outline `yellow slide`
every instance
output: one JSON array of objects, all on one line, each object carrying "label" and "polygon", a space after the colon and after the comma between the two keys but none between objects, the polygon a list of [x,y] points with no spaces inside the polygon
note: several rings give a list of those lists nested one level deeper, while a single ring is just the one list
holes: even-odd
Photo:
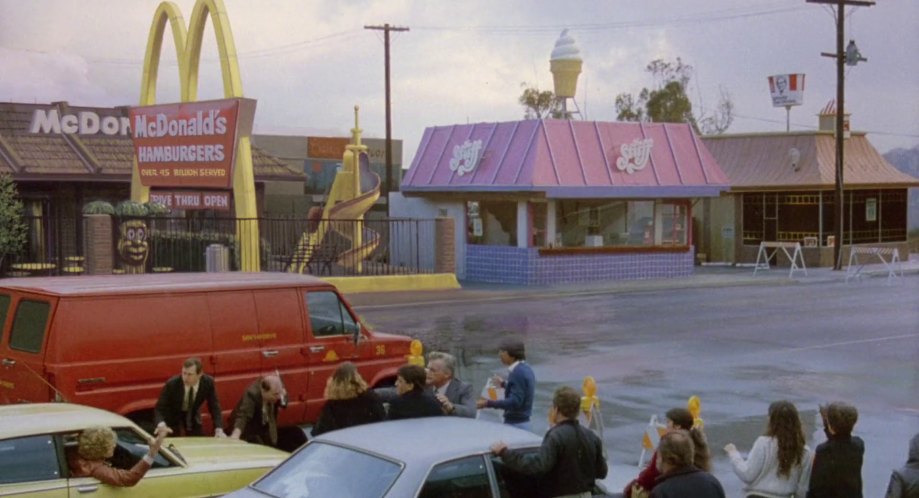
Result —
[{"label": "yellow slide", "polygon": [[303,233],[287,268],[288,272],[304,273],[305,269],[322,250],[324,239],[330,230],[349,242],[350,248],[344,251],[336,250],[336,263],[344,267],[360,269],[361,264],[379,245],[381,238],[379,233],[366,227],[360,222],[380,196],[380,177],[370,169],[369,158],[366,153],[366,147],[360,144],[360,131],[357,125],[357,108],[355,108],[355,125],[352,143],[346,147],[341,168],[337,173],[315,230]]}]

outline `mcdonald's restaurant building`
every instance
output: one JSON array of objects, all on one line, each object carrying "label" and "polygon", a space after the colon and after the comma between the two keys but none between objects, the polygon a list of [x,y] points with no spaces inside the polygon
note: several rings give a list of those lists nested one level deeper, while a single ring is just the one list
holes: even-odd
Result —
[{"label": "mcdonald's restaurant building", "polygon": [[[51,250],[58,254],[81,254],[83,235],[80,221],[82,205],[94,200],[104,200],[115,204],[129,199],[134,150],[130,134],[129,107],[103,107],[73,106],[64,101],[48,104],[0,103],[0,173],[11,174],[23,203],[30,230],[27,257],[37,260],[48,259]],[[258,213],[260,217],[273,215],[269,206],[285,207],[288,203],[277,199],[302,197],[304,178],[303,169],[292,169],[254,144],[252,151]],[[190,216],[234,216],[233,197],[230,191],[202,191],[176,189],[168,191],[151,191],[151,198],[170,205],[175,214]]]}]

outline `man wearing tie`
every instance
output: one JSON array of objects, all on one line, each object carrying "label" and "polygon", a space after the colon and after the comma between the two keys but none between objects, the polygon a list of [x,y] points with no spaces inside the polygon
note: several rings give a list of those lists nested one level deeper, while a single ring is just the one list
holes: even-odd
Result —
[{"label": "man wearing tie", "polygon": [[202,436],[202,431],[200,411],[202,405],[206,400],[214,425],[214,436],[219,437],[225,437],[222,414],[213,377],[203,373],[202,362],[197,358],[190,358],[184,361],[181,375],[172,376],[165,384],[161,392],[155,408],[155,422],[159,425],[165,425],[172,429],[176,435],[193,436]]},{"label": "man wearing tie", "polygon": [[445,414],[466,417],[476,417],[476,399],[472,390],[472,386],[454,377],[456,361],[452,355],[440,352],[433,352],[428,355],[427,376],[427,383],[440,403]]}]

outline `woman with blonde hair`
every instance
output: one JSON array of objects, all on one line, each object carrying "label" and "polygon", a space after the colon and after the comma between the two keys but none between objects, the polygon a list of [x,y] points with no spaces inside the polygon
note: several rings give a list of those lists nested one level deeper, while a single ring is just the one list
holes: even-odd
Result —
[{"label": "woman with blonde hair", "polygon": [[745,484],[745,496],[749,498],[777,498],[804,497],[807,493],[812,461],[810,450],[805,444],[805,438],[798,412],[791,402],[783,400],[774,402],[769,406],[767,427],[764,435],[757,438],[746,460],[742,457],[733,444],[729,443],[724,448],[732,462],[734,472]]},{"label": "woman with blonde hair", "polygon": [[344,361],[327,381],[324,395],[326,402],[315,425],[312,429],[311,434],[317,436],[323,433],[352,426],[380,421],[385,418],[385,411],[379,398],[368,386],[353,363]]},{"label": "woman with blonde hair", "polygon": [[136,485],[150,468],[166,436],[173,431],[167,427],[159,427],[156,431],[156,437],[150,439],[148,453],[129,470],[114,468],[106,461],[113,456],[117,441],[116,433],[110,428],[102,426],[95,426],[84,429],[78,438],[78,447],[76,451],[68,454],[68,463],[72,477],[93,477],[105,484],[128,487]]}]

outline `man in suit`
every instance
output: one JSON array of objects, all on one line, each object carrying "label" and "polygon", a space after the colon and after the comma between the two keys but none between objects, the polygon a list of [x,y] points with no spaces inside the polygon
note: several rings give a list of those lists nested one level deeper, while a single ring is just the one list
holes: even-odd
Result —
[{"label": "man in suit", "polygon": [[230,421],[233,428],[230,438],[239,439],[253,443],[279,447],[278,428],[278,411],[282,406],[282,399],[286,396],[286,391],[280,377],[276,375],[267,375],[258,379],[247,388],[230,417]]},{"label": "man in suit", "polygon": [[471,418],[476,416],[476,406],[472,386],[454,377],[456,361],[451,354],[439,352],[433,352],[428,355],[427,374],[427,383],[440,403],[445,414]]},{"label": "man in suit", "polygon": [[191,436],[202,436],[202,428],[200,410],[202,405],[206,400],[214,425],[214,436],[219,437],[225,437],[222,414],[213,377],[203,373],[202,362],[197,358],[190,358],[184,361],[181,375],[172,376],[165,384],[158,399],[155,409],[155,422],[160,426],[167,426],[178,435]]}]

